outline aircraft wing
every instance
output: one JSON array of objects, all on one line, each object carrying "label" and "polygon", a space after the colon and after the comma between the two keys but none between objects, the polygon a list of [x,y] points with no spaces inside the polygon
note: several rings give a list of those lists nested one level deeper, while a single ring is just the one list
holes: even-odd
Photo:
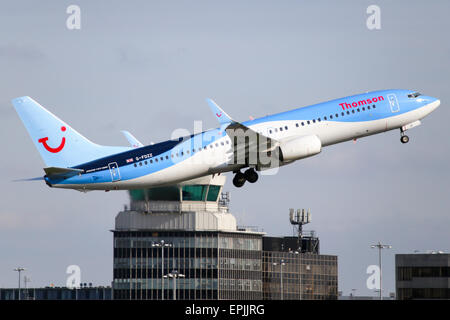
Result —
[{"label": "aircraft wing", "polygon": [[279,160],[279,141],[266,136],[238,122],[233,122],[225,128],[226,132],[232,141],[234,157],[231,161],[235,164],[243,164],[243,167],[251,166],[260,169],[264,167],[269,167],[278,166]]},{"label": "aircraft wing", "polygon": [[259,168],[277,166],[279,161],[279,142],[256,131],[234,120],[221,108],[211,99],[206,99],[214,115],[221,125],[221,129],[224,129],[232,141],[233,148],[228,165],[233,165],[237,168],[247,167],[250,166]]},{"label": "aircraft wing", "polygon": [[206,100],[212,111],[215,117],[219,122],[221,125],[228,124],[235,121],[222,109],[211,99],[206,99]]},{"label": "aircraft wing", "polygon": [[133,148],[143,147],[144,145],[138,140],[129,132],[125,130],[120,131],[122,132],[130,144]]}]

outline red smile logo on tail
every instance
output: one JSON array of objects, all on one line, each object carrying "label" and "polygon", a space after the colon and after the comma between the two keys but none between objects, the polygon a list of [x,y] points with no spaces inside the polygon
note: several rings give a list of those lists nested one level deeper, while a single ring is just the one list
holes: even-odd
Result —
[{"label": "red smile logo on tail", "polygon": [[[58,147],[54,148],[50,147],[47,143],[48,137],[45,137],[38,140],[39,143],[42,143],[46,150],[52,153],[57,153],[61,151],[64,148],[65,144],[65,137],[63,137],[61,143]],[[61,129],[62,132],[66,131],[66,127],[62,126]]]}]

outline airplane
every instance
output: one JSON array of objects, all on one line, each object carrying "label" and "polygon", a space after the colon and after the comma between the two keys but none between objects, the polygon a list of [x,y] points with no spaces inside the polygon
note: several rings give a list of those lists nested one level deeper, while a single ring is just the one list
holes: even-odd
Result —
[{"label": "airplane", "polygon": [[241,122],[235,121],[211,99],[206,100],[219,123],[219,127],[176,139],[145,146],[127,131],[122,131],[132,146],[104,146],[93,143],[31,98],[26,96],[13,99],[12,103],[45,163],[45,176],[26,180],[44,180],[49,187],[72,189],[80,191],[101,190],[125,190],[158,187],[185,183],[199,177],[234,172],[233,185],[241,188],[246,182],[256,183],[259,171],[280,167],[320,153],[324,147],[396,129],[400,129],[400,139],[403,144],[409,141],[406,131],[418,126],[423,118],[435,110],[441,104],[439,99],[411,90],[380,90],[346,97]]}]

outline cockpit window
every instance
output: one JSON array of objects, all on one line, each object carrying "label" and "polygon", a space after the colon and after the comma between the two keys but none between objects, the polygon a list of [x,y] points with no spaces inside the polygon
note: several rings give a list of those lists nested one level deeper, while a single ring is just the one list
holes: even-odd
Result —
[{"label": "cockpit window", "polygon": [[416,98],[422,94],[418,92],[414,92],[416,93],[408,94],[408,98]]}]

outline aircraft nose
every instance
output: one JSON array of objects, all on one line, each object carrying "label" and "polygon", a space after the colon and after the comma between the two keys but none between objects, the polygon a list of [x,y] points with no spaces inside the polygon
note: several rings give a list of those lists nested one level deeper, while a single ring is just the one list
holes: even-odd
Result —
[{"label": "aircraft nose", "polygon": [[439,107],[440,105],[440,99],[432,97],[430,97],[430,101],[429,105],[432,110],[432,111]]},{"label": "aircraft nose", "polygon": [[421,100],[422,103],[427,107],[428,107],[429,112],[431,112],[433,111],[440,106],[440,99],[434,97],[428,96],[421,96],[416,100]]}]

